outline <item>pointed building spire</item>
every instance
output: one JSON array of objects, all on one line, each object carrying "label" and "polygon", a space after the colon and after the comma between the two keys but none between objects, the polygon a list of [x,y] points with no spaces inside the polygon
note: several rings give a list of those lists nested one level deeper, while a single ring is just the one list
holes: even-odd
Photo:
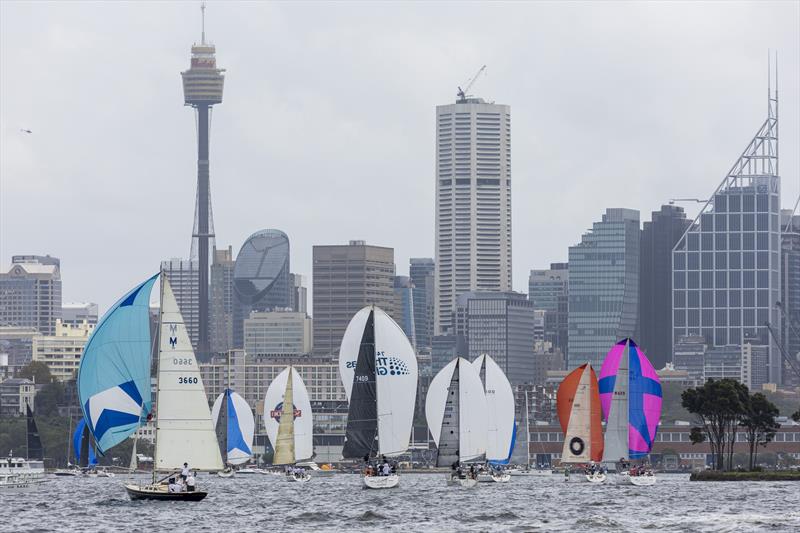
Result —
[{"label": "pointed building spire", "polygon": [[201,44],[205,46],[205,12],[206,6],[205,2],[201,2]]}]

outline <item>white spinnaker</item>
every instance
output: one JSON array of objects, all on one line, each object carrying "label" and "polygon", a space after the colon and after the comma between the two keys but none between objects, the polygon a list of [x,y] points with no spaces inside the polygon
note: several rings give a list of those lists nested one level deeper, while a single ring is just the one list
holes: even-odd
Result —
[{"label": "white spinnaker", "polygon": [[440,440],[443,419],[449,388],[456,363],[459,359],[454,359],[441,369],[432,380],[428,388],[425,405],[426,420],[434,442],[438,448]]},{"label": "white spinnaker", "polygon": [[629,346],[627,342],[621,355],[617,373],[605,432],[603,462],[608,464],[610,469],[615,469],[616,462],[620,459],[629,459],[629,441],[628,437],[629,413]]},{"label": "white spinnaker", "polygon": [[354,374],[362,338],[368,317],[372,307],[368,306],[358,311],[350,321],[344,333],[340,347],[339,356],[339,373],[349,402],[351,393]]},{"label": "white spinnaker", "polygon": [[513,390],[510,383],[500,367],[490,356],[484,354],[475,359],[472,364],[480,376],[481,367],[484,366],[484,379],[483,383],[488,413],[488,425],[486,458],[490,461],[506,461],[510,458],[515,426],[515,403]]},{"label": "white spinnaker", "polygon": [[[591,365],[587,364],[582,373],[575,392],[564,442],[561,459],[561,463],[588,463],[591,459],[592,448],[591,427]],[[573,450],[581,452],[576,454]]]},{"label": "white spinnaker", "polygon": [[478,373],[472,365],[465,359],[459,357],[459,373],[460,409],[459,416],[460,420],[459,435],[459,453],[461,462],[479,459],[485,456],[487,450],[488,418],[487,404],[482,382]]},{"label": "white spinnaker", "polygon": [[[252,410],[245,400],[238,393],[231,391],[231,398],[242,437],[249,450],[252,450],[255,427],[255,421]],[[238,447],[227,450],[227,463],[233,465],[245,464],[251,457],[251,453]],[[219,418],[220,411],[225,394],[223,393],[217,397],[212,408],[212,419],[214,427],[216,428]],[[228,440],[229,447],[233,444]]]},{"label": "white spinnaker", "polygon": [[402,328],[387,314],[379,308],[375,307],[375,357],[379,446],[378,454],[392,456],[405,453],[408,448],[413,421],[418,377],[418,367],[415,352]]},{"label": "white spinnaker", "polygon": [[161,471],[180,469],[186,462],[192,470],[221,470],[223,466],[216,434],[208,406],[208,402],[196,359],[185,326],[172,290],[165,276],[161,275],[162,289],[157,393],[155,469]]},{"label": "white spinnaker", "polygon": [[[299,412],[294,421],[295,451],[296,461],[302,461],[313,457],[313,416],[311,408],[310,398],[305,385],[296,368],[292,371],[293,400],[295,411]],[[273,380],[268,389],[264,401],[264,423],[268,437],[274,449],[276,444],[279,424],[280,412],[279,407],[282,403],[286,388],[290,367],[288,367]]]}]

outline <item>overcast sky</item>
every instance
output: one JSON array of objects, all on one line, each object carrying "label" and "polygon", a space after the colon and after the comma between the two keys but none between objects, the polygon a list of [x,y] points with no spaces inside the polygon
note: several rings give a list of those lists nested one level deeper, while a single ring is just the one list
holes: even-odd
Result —
[{"label": "overcast sky", "polygon": [[[358,239],[394,248],[398,274],[408,273],[408,257],[434,256],[434,106],[454,102],[456,90],[484,64],[489,65],[471,93],[512,107],[513,288],[527,293],[528,270],[567,259],[567,250],[608,206],[640,209],[643,221],[672,197],[709,197],[766,117],[766,50],[779,50],[781,162],[784,207],[791,207],[800,192],[798,147],[800,143],[800,2],[518,3],[244,3],[208,2],[206,34],[217,46],[218,65],[226,69],[224,102],[214,108],[211,138],[211,189],[218,246],[240,247],[247,235],[264,228],[279,228],[290,236],[292,271],[310,276],[312,246]],[[194,113],[183,105],[180,71],[188,68],[191,44],[200,39],[200,2],[16,2],[0,1],[0,263],[5,269],[15,253],[51,254],[62,258],[63,301],[95,301],[104,309],[123,293],[158,269],[161,259],[188,256],[196,187],[196,146]]]}]

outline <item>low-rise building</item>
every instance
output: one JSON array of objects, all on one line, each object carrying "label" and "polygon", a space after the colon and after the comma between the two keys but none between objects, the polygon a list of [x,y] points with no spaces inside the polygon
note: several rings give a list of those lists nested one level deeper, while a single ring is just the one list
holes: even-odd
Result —
[{"label": "low-rise building", "polygon": [[35,411],[35,404],[36,386],[34,382],[26,378],[10,378],[0,382],[0,416],[21,416],[26,413],[25,404],[30,405],[31,409]]},{"label": "low-rise building", "polygon": [[59,381],[67,381],[73,379],[79,366],[85,345],[94,329],[95,325],[85,321],[78,325],[67,324],[58,319],[55,326],[55,335],[38,335],[33,337],[32,344],[33,360],[45,363],[48,367],[53,377]]}]

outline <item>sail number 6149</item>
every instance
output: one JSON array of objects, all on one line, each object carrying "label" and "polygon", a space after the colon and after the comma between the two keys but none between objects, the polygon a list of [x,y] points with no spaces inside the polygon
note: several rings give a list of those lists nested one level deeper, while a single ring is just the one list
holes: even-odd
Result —
[{"label": "sail number 6149", "polygon": [[178,383],[181,384],[197,384],[198,382],[198,378],[196,377],[187,377],[181,376],[179,377],[178,378]]}]

